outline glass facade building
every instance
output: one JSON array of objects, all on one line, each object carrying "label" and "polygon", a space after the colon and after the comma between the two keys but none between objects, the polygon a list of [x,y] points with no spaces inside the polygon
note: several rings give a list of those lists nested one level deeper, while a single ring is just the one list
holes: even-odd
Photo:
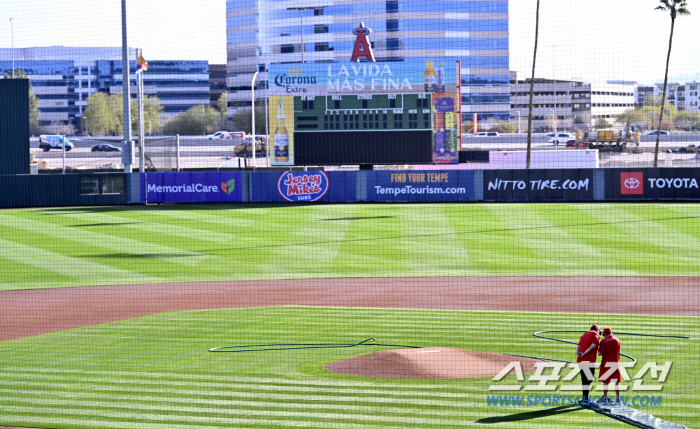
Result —
[{"label": "glass facade building", "polygon": [[362,22],[373,31],[369,37],[377,62],[433,59],[437,57],[450,61],[461,61],[462,105],[465,120],[470,120],[475,112],[480,120],[510,120],[509,30],[508,0],[481,1],[465,0],[392,0],[376,1],[310,0],[304,3],[268,0],[227,0],[227,82],[229,93],[229,105],[233,108],[250,105],[251,78],[255,70],[260,71],[259,96],[265,97],[266,64],[298,63],[303,61],[309,63],[350,61],[356,35],[352,32]]},{"label": "glass facade building", "polygon": [[[33,91],[39,100],[40,125],[48,125],[57,121],[65,124],[72,123],[78,129],[82,129],[80,119],[91,93],[100,92],[111,94],[122,93],[122,71],[121,48],[54,47],[20,48],[13,53],[10,49],[0,49],[0,74],[12,72],[12,55],[16,57],[15,68],[20,68],[28,76],[33,87]],[[144,75],[144,93],[151,96],[157,96],[164,108],[164,119],[198,105],[210,105],[209,86],[209,65],[207,61],[149,61],[149,69]],[[136,60],[130,61],[132,97],[136,97]],[[130,47],[128,55],[132,58],[136,58],[136,50]]]}]

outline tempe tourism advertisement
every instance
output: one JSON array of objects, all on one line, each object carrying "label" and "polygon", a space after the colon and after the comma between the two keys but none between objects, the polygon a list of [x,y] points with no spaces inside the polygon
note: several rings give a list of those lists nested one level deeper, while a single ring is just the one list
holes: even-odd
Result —
[{"label": "tempe tourism advertisement", "polygon": [[[301,64],[302,63],[269,65],[269,126],[272,150],[271,164],[279,166],[308,165],[304,160],[314,158],[302,156],[304,142],[312,141],[314,133],[320,134],[314,142],[314,150],[329,153],[324,159],[330,164],[352,163],[352,154],[342,157],[353,149],[357,150],[360,146],[352,146],[354,142],[372,142],[372,151],[380,152],[390,147],[398,159],[408,159],[400,154],[402,148],[407,151],[413,148],[429,148],[430,155],[421,158],[414,163],[453,164],[458,162],[458,152],[461,145],[461,101],[459,83],[459,63],[427,59],[396,63],[352,62]],[[376,156],[377,164],[388,163]],[[338,155],[337,160],[332,160],[334,150]],[[398,137],[401,144],[395,144]]]}]

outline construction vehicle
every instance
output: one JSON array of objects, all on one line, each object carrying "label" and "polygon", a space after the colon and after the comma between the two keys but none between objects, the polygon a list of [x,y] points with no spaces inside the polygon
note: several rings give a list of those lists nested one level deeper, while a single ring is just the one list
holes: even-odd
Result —
[{"label": "construction vehicle", "polygon": [[[235,156],[237,157],[252,158],[252,153],[253,141],[251,136],[242,140],[244,141],[234,147]],[[255,153],[256,157],[263,157],[267,156],[267,143],[265,137],[256,137],[255,149]]]},{"label": "construction vehicle", "polygon": [[580,130],[576,132],[576,147],[584,146],[590,149],[597,149],[602,152],[622,152],[626,150],[628,144],[639,146],[641,140],[641,136],[640,132],[625,131],[617,132],[612,129],[601,129],[594,131],[581,134]]}]

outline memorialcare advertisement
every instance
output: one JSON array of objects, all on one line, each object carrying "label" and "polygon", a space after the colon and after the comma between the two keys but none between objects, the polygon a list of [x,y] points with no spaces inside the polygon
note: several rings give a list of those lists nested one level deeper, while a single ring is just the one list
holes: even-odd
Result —
[{"label": "memorialcare advertisement", "polygon": [[430,202],[453,201],[474,201],[474,189],[473,170],[452,170],[447,171],[422,172],[372,171],[367,172],[367,200],[374,202]]},{"label": "memorialcare advertisement", "polygon": [[667,199],[671,200],[696,199],[700,198],[700,170],[691,168],[640,168],[642,169],[605,170],[606,192],[606,199]]},{"label": "memorialcare advertisement", "polygon": [[561,170],[484,170],[483,175],[484,201],[592,201],[594,196],[593,189],[593,169],[563,169]]},{"label": "memorialcare advertisement", "polygon": [[[141,174],[141,202],[156,203],[188,203],[211,202],[242,202],[242,174],[238,172],[183,172],[179,173],[153,173]],[[146,188],[148,198],[146,199]]]}]

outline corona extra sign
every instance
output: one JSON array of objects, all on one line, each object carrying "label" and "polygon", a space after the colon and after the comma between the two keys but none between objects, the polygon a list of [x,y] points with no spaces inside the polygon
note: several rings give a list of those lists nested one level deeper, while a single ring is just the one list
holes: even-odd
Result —
[{"label": "corona extra sign", "polygon": [[353,33],[357,35],[356,41],[355,42],[351,59],[352,62],[359,62],[359,58],[364,57],[366,61],[375,62],[375,60],[371,45],[367,36],[371,33],[371,29],[365,27],[363,22],[361,22],[359,27],[353,30]]}]

